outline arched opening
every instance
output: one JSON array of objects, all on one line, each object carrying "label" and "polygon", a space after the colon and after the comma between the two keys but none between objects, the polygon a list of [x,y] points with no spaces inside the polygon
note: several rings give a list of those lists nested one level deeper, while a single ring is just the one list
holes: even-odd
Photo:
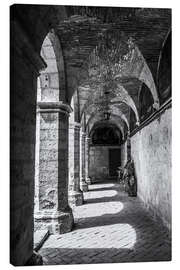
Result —
[{"label": "arched opening", "polygon": [[159,59],[158,71],[157,76],[158,89],[160,98],[161,105],[162,104],[171,97],[171,57],[172,59],[171,52],[171,42],[172,36],[171,31],[170,31],[163,45],[161,53]]},{"label": "arched opening", "polygon": [[121,132],[117,126],[113,124],[107,123],[103,123],[99,122],[95,123],[90,133],[90,140],[89,163],[89,175],[92,180],[96,182],[101,181],[99,182],[108,181],[117,178],[117,169],[121,164],[121,152],[122,136]]},{"label": "arched opening", "polygon": [[140,91],[139,98],[139,110],[140,120],[141,122],[148,118],[153,112],[154,110],[153,106],[154,102],[153,97],[148,87],[143,83]]},{"label": "arched opening", "polygon": [[[41,56],[44,60],[47,66],[45,70],[41,71],[38,81],[37,101],[36,148],[35,181],[35,196],[34,221],[35,237],[38,230],[48,230],[49,233],[62,233],[71,230],[73,222],[72,211],[68,204],[68,161],[67,157],[68,153],[68,117],[71,110],[70,106],[62,102],[66,100],[64,89],[63,62],[61,58],[62,54],[60,50],[60,44],[53,30],[51,30],[43,41],[41,52]],[[64,215],[68,216],[65,220],[61,221],[61,219]]]},{"label": "arched opening", "polygon": [[59,88],[60,90],[59,83],[58,62],[55,51],[56,49],[54,46],[56,45],[52,43],[53,39],[55,39],[55,35],[53,30],[50,30],[52,31],[48,33],[43,42],[40,54],[41,54],[41,56],[44,60],[47,66],[46,69],[42,70],[38,79],[40,82],[40,86],[41,90],[40,99],[39,101],[59,101]]},{"label": "arched opening", "polygon": [[[161,218],[170,227],[170,154],[170,107],[162,106],[158,112],[154,114],[153,105],[157,108],[159,103],[152,75],[152,66],[157,69],[157,57],[165,35],[169,27],[167,10],[153,9],[132,9],[97,7],[29,6],[17,6],[12,10],[16,17],[12,16],[13,32],[12,36],[15,41],[12,45],[13,49],[12,110],[13,114],[12,135],[13,147],[12,151],[11,212],[11,236],[12,262],[17,265],[36,263],[34,258],[39,257],[33,254],[33,230],[47,230],[51,234],[65,234],[60,236],[51,235],[39,253],[43,255],[46,264],[58,263],[107,262],[118,262],[142,259],[151,260],[170,258],[170,248],[163,253],[159,243],[167,247],[164,230],[160,231],[140,205],[139,199],[128,197],[124,186],[120,191],[121,182],[117,175],[118,166],[126,173],[126,188],[131,189],[133,185],[134,171],[128,162],[132,157],[138,179],[138,194],[146,207],[152,211],[153,215]],[[128,46],[132,45],[133,36],[138,47],[116,59],[117,52],[121,50],[121,42],[117,48],[115,39],[108,35],[105,44],[109,50],[101,50],[102,58],[108,62],[102,75],[103,80],[99,82],[99,76],[92,68],[91,73],[98,80],[90,80],[85,68],[90,55],[103,35],[107,31],[119,34],[123,44],[128,38]],[[163,76],[166,70],[162,68],[160,60],[160,81],[159,86],[162,91],[162,104],[168,97],[166,91],[168,84]],[[142,252],[145,241],[151,241],[158,246],[160,257],[155,256],[154,247],[150,251]],[[45,38],[39,55],[42,37],[48,32],[50,27],[54,27]],[[161,60],[166,62],[166,42]],[[108,69],[113,63],[114,76],[110,76]],[[107,96],[105,104],[101,103],[103,94]],[[68,194],[68,173],[71,187]],[[148,232],[147,224],[150,220],[152,225]],[[34,150],[36,129],[36,156]],[[68,200],[72,203],[74,208],[69,207]],[[34,166],[35,168],[35,190],[34,185]],[[93,96],[91,108],[89,100]],[[142,124],[136,129],[140,119]],[[144,225],[139,227],[139,219]],[[73,214],[76,225],[73,227]],[[33,207],[35,221],[33,226]],[[118,94],[114,89],[118,85]],[[145,232],[147,232],[147,237],[144,242]],[[68,17],[64,18],[67,10]],[[142,90],[138,91],[142,83]],[[69,120],[69,113],[73,111]]]},{"label": "arched opening", "polygon": [[47,35],[44,40],[42,46],[40,54],[46,64],[46,68],[41,72],[37,80],[37,100],[36,123],[36,139],[35,162],[35,195],[34,202],[35,200],[34,209],[35,220],[34,225],[34,231],[41,229],[44,225],[38,221],[38,218],[36,218],[39,212],[44,211],[51,210],[58,205],[57,198],[57,185],[56,180],[58,177],[58,172],[53,165],[49,167],[49,164],[57,163],[58,157],[58,152],[55,150],[58,145],[58,130],[57,115],[52,113],[48,113],[47,110],[42,108],[42,105],[49,108],[49,104],[54,102],[54,103],[59,101],[59,76],[56,57],[54,48],[51,40],[54,35],[53,29]]},{"label": "arched opening", "polygon": [[122,139],[122,137],[121,133],[117,127],[107,126],[103,126],[96,128],[92,133],[92,145],[119,145]]},{"label": "arched opening", "polygon": [[136,116],[133,110],[131,108],[130,110],[130,132],[134,130],[137,126],[137,121]]}]

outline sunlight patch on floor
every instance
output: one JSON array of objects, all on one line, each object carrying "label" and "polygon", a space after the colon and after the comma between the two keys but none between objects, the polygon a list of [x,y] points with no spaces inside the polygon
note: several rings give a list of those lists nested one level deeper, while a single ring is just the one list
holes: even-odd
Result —
[{"label": "sunlight patch on floor", "polygon": [[93,189],[91,190],[95,189],[99,189],[99,190],[103,188],[108,188],[115,187],[115,184],[111,183],[105,183],[101,184],[97,184],[89,185],[90,190]]},{"label": "sunlight patch on floor", "polygon": [[136,242],[136,232],[132,225],[119,223],[119,224],[108,225],[89,228],[79,229],[66,234],[58,235],[52,235],[46,242],[42,248],[67,248],[71,249],[73,248],[78,249],[78,248],[82,249],[91,248],[97,249],[98,248],[108,248],[106,249],[114,248],[118,249],[119,248],[124,248],[128,249],[133,248]]},{"label": "sunlight patch on floor", "polygon": [[105,190],[101,191],[95,191],[91,192],[91,190],[88,194],[87,199],[94,199],[108,197],[113,197],[117,195],[118,194],[116,190]]},{"label": "sunlight patch on floor", "polygon": [[123,203],[115,201],[114,203],[113,201],[111,202],[91,203],[91,204],[84,205],[74,209],[73,213],[75,218],[80,218],[97,217],[108,214],[115,214],[120,212],[123,208]]}]

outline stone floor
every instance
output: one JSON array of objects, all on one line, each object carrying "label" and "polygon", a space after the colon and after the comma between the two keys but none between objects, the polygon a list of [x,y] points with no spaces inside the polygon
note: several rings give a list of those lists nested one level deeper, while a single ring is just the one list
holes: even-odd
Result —
[{"label": "stone floor", "polygon": [[39,253],[43,256],[44,264],[52,265],[57,264],[78,264],[101,263],[135,262],[142,261],[166,261],[171,260],[171,246],[168,237],[168,233],[163,226],[154,222],[143,208],[142,204],[138,198],[129,197],[123,192],[121,187],[115,183],[105,183],[103,184],[94,184],[89,187],[89,192],[84,193],[84,204],[73,209],[75,220],[75,226],[73,231],[69,233],[61,235],[51,235],[40,250]]}]

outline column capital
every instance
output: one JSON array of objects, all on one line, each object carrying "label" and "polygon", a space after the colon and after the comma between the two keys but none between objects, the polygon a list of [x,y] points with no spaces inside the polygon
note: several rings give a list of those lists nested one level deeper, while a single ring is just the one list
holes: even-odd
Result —
[{"label": "column capital", "polygon": [[69,129],[76,129],[80,130],[81,128],[81,124],[77,122],[71,122],[73,123],[69,123]]},{"label": "column capital", "polygon": [[87,135],[86,132],[81,131],[81,134],[82,138],[86,138]]},{"label": "column capital", "polygon": [[87,142],[91,140],[91,138],[90,137],[86,135],[86,140]]},{"label": "column capital", "polygon": [[73,125],[74,123],[74,128],[79,129],[80,131],[81,127],[81,124],[78,122],[74,122]]},{"label": "column capital", "polygon": [[72,111],[72,109],[70,105],[68,104],[63,103],[63,101],[54,102],[50,101],[38,101],[37,104],[37,112],[49,113],[54,112],[58,112],[66,114],[69,116],[69,113],[73,112]]}]

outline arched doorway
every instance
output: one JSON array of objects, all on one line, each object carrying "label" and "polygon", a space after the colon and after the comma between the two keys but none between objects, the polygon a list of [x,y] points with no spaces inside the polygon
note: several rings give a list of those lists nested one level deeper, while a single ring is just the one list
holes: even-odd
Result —
[{"label": "arched doorway", "polygon": [[92,179],[92,181],[105,181],[117,178],[117,169],[121,164],[121,152],[122,136],[121,132],[117,126],[113,124],[107,123],[96,123],[92,129],[90,133],[90,140],[89,165],[90,169],[89,170],[89,175]]}]

